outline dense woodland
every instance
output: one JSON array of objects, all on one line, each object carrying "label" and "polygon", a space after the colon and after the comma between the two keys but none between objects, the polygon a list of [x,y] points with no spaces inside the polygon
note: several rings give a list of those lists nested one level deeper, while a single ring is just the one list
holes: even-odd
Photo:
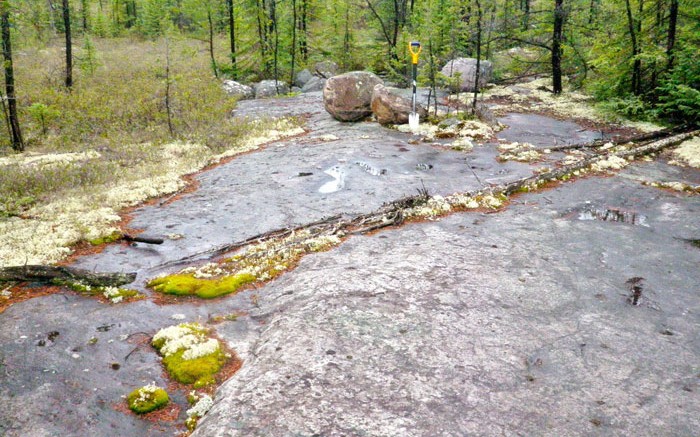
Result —
[{"label": "dense woodland", "polygon": [[553,78],[553,92],[558,93],[567,87],[591,92],[610,109],[631,117],[679,122],[697,121],[700,113],[700,2],[691,0],[44,0],[0,0],[5,85],[2,102],[3,132],[0,147],[21,150],[27,145],[82,143],[119,140],[157,140],[159,135],[140,137],[137,131],[158,131],[161,137],[201,138],[201,118],[227,109],[216,96],[217,78],[229,78],[247,83],[267,78],[291,81],[299,70],[321,60],[335,60],[343,70],[368,69],[398,84],[407,83],[408,42],[418,38],[423,44],[419,78],[423,85],[445,85],[438,72],[447,60],[461,55],[496,61],[497,82],[548,74]]}]

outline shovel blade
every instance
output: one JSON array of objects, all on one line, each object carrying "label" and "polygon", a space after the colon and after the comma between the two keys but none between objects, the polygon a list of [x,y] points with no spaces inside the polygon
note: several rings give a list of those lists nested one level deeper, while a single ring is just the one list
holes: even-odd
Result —
[{"label": "shovel blade", "polygon": [[416,131],[419,127],[419,114],[417,113],[410,113],[408,118],[409,126],[412,131]]}]

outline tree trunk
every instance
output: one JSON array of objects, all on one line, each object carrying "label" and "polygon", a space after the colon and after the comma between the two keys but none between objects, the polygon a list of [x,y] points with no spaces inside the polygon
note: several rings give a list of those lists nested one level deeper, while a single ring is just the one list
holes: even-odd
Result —
[{"label": "tree trunk", "polygon": [[475,75],[474,92],[472,104],[472,114],[476,113],[477,100],[479,91],[480,70],[481,44],[482,20],[482,10],[480,0],[475,0],[476,5],[477,9],[477,25],[476,48],[476,68]]},{"label": "tree trunk", "polygon": [[82,26],[82,30],[85,34],[88,30],[89,5],[89,0],[81,0],[81,10]]},{"label": "tree trunk", "polygon": [[673,67],[674,61],[674,50],[676,35],[676,31],[678,14],[678,10],[679,4],[678,0],[671,0],[669,15],[669,19],[668,32],[666,52],[667,60],[667,64],[666,68],[669,72]]},{"label": "tree trunk", "polygon": [[[210,7],[207,10],[207,17],[209,29],[209,51],[212,68],[215,76],[217,78],[219,77],[218,72],[214,50],[214,44],[213,40],[214,36],[214,28],[212,16]],[[234,69],[232,75],[235,80],[235,62],[234,64]]]},{"label": "tree trunk", "polygon": [[637,31],[634,18],[633,18],[630,0],[625,0],[626,11],[628,23],[628,28],[630,35],[632,47],[633,64],[632,79],[632,84],[631,91],[636,95],[641,94],[641,61],[638,56],[639,54],[639,48],[637,38]]},{"label": "tree trunk", "polygon": [[530,10],[530,0],[522,0],[521,4],[522,12],[523,10],[522,26],[522,30],[525,31],[527,30],[529,26]]},{"label": "tree trunk", "polygon": [[12,147],[16,151],[24,151],[24,143],[22,138],[20,126],[18,118],[16,100],[14,86],[14,77],[11,42],[8,0],[0,0],[0,32],[2,36],[2,49],[4,61],[4,69],[6,96],[8,103],[9,114],[8,114]]},{"label": "tree trunk", "polygon": [[308,0],[301,0],[301,15],[299,21],[299,28],[300,34],[299,47],[300,55],[301,53],[302,62],[306,63],[308,60],[308,52],[307,41],[308,37],[307,32],[308,6]]},{"label": "tree trunk", "polygon": [[296,0],[292,0],[292,20],[293,18],[292,29],[291,56],[291,66],[290,79],[289,83],[291,88],[294,84],[295,64],[296,59],[297,37],[297,9]]},{"label": "tree trunk", "polygon": [[551,60],[553,81],[553,90],[554,94],[560,94],[562,91],[562,72],[561,68],[562,52],[561,46],[564,20],[565,16],[563,8],[563,0],[555,0],[554,19]]},{"label": "tree trunk", "polygon": [[230,52],[232,72],[232,77],[235,81],[237,78],[236,46],[235,29],[235,13],[234,9],[233,0],[226,0],[228,16],[229,37],[230,43]]},{"label": "tree trunk", "polygon": [[72,71],[73,66],[72,55],[71,27],[70,20],[70,15],[69,0],[63,0],[63,17],[65,32],[66,58],[65,86],[70,90],[73,84]]}]

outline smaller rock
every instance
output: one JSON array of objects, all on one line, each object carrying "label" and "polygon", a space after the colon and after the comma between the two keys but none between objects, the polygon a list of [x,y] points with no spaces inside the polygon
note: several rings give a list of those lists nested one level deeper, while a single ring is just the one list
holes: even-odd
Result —
[{"label": "smaller rock", "polygon": [[277,95],[289,93],[289,87],[286,82],[282,81],[268,80],[263,80],[255,85],[255,97],[258,98],[272,97]]},{"label": "smaller rock", "polygon": [[314,67],[315,73],[323,78],[329,78],[338,74],[339,70],[338,64],[332,61],[322,61],[316,63]]},{"label": "smaller rock", "polygon": [[312,73],[307,69],[303,69],[297,73],[294,81],[294,85],[300,88],[302,88],[314,77]]},{"label": "smaller rock", "polygon": [[255,93],[252,87],[242,84],[232,80],[224,80],[222,84],[223,89],[227,94],[231,96],[238,97],[242,100],[255,98]]},{"label": "smaller rock", "polygon": [[[377,120],[381,124],[404,124],[408,123],[409,114],[412,112],[412,101],[398,94],[396,89],[386,87],[381,84],[374,86],[371,104],[371,109]],[[418,104],[416,110],[420,117],[425,118],[428,112]]]},{"label": "smaller rock", "polygon": [[322,91],[325,85],[327,79],[314,76],[301,88],[301,92],[304,93],[319,91]]}]

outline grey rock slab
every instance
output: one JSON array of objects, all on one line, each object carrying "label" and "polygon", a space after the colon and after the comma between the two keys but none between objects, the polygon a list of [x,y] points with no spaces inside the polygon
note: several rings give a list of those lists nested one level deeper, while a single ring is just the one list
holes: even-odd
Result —
[{"label": "grey rock slab", "polygon": [[79,259],[75,266],[100,271],[140,271],[139,281],[153,276],[156,271],[142,271],[222,245],[240,241],[271,230],[307,223],[338,214],[368,213],[393,200],[415,194],[424,187],[432,194],[444,195],[481,188],[474,172],[482,183],[512,180],[527,176],[531,170],[527,165],[509,162],[499,163],[494,160],[496,153],[493,146],[478,147],[473,153],[465,154],[426,144],[407,144],[412,136],[368,122],[349,124],[336,121],[324,111],[319,92],[290,99],[280,99],[279,105],[262,105],[256,100],[240,102],[237,116],[251,117],[261,113],[270,115],[266,108],[285,108],[289,114],[301,108],[307,111],[309,135],[273,143],[258,152],[244,155],[197,176],[198,190],[168,204],[145,206],[134,211],[130,227],[141,229],[148,235],[182,234],[181,240],[167,240],[160,246],[142,244],[109,246],[101,254]]},{"label": "grey rock slab", "polygon": [[573,122],[557,120],[549,117],[533,114],[511,113],[497,119],[508,127],[496,135],[510,142],[526,142],[542,148],[560,145],[577,144],[590,142],[600,138],[600,133],[585,129]]},{"label": "grey rock slab", "polygon": [[[0,410],[0,435],[8,437],[47,436],[174,436],[184,431],[185,410],[189,407],[185,392],[171,389],[157,352],[150,345],[151,338],[159,329],[184,322],[207,323],[212,316],[223,316],[247,311],[251,304],[251,292],[244,292],[225,300],[209,301],[197,304],[157,305],[145,300],[126,304],[112,305],[68,292],[44,296],[13,305],[0,315],[0,401],[4,407]],[[180,412],[175,421],[154,422],[117,410],[126,408],[125,396],[135,389],[153,382],[167,389],[171,402],[179,406]],[[243,321],[224,331],[235,335],[239,340],[246,339],[245,332],[254,332],[258,323],[253,320]],[[242,351],[233,340],[230,344]]]},{"label": "grey rock slab", "polygon": [[[217,390],[214,408],[200,423],[193,436],[346,435],[379,436],[547,435],[565,436],[596,435],[616,436],[693,435],[700,427],[700,377],[697,326],[700,321],[700,299],[696,293],[700,278],[700,251],[675,237],[700,234],[700,198],[658,191],[629,180],[614,178],[590,178],[549,191],[520,197],[509,209],[497,214],[461,213],[436,222],[416,224],[370,236],[352,238],[335,250],[306,257],[296,270],[265,288],[251,317],[262,322],[257,340],[239,346],[249,354],[241,370]],[[632,209],[648,217],[649,226],[579,219],[570,212],[590,203]],[[637,307],[628,303],[629,278],[643,277],[643,298]]]}]

